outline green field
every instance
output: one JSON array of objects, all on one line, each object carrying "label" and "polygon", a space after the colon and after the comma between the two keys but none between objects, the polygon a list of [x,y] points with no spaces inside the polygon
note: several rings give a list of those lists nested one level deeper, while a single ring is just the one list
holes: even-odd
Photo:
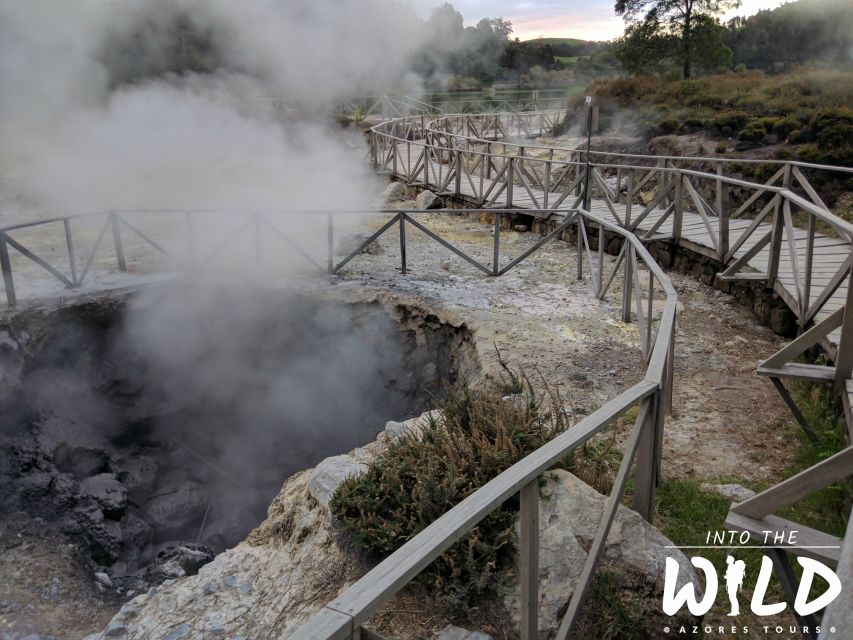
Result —
[{"label": "green field", "polygon": [[585,56],[554,56],[555,59],[565,64],[573,64],[577,62],[580,58]]},{"label": "green field", "polygon": [[525,42],[537,42],[543,44],[557,45],[561,44],[573,46],[583,45],[589,43],[589,41],[573,38],[536,38],[524,41]]}]

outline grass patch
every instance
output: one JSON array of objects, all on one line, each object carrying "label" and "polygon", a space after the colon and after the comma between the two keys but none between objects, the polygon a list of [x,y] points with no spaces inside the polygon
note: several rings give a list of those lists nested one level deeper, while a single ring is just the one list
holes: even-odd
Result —
[{"label": "grass patch", "polygon": [[[837,401],[832,397],[832,386],[804,383],[793,384],[792,394],[818,439],[813,443],[798,425],[792,427],[793,435],[799,443],[794,464],[784,470],[782,476],[787,478],[824,460],[846,447],[844,434],[845,426],[843,415]],[[843,538],[846,529],[847,519],[853,507],[853,482],[848,479],[825,488],[781,511],[779,515],[799,523]]]}]

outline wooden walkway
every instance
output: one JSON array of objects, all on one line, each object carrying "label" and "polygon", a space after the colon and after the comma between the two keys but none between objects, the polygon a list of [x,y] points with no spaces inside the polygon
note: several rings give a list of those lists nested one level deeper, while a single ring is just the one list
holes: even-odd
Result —
[{"label": "wooden walkway", "polygon": [[[813,303],[820,294],[844,268],[853,248],[849,242],[815,232],[812,247],[814,263],[809,284],[809,304]],[[798,316],[799,312],[797,281],[803,278],[802,267],[808,259],[808,231],[794,227],[790,237],[788,228],[783,228],[782,233],[782,245],[793,246],[797,260],[797,266],[786,251],[780,255],[775,291]],[[684,211],[679,242],[684,248],[713,259],[717,257],[716,247],[708,226],[719,237],[719,222],[689,211]],[[656,207],[638,224],[638,230],[645,233],[655,230],[652,238],[672,238],[674,234],[674,219],[664,207]],[[525,209],[540,209],[539,203],[545,201],[544,190],[532,186],[522,189],[515,188],[510,207]],[[845,305],[848,279],[844,278],[813,318],[817,324]],[[771,223],[761,222],[733,254],[730,264],[747,255],[763,237],[772,231]],[[771,249],[769,243],[748,259],[744,269],[755,274],[767,274]],[[422,150],[398,141],[396,152],[400,167],[415,167]],[[475,187],[467,179],[458,182],[460,192],[441,190],[439,195],[453,195],[478,206],[480,198]],[[442,176],[448,174],[448,165],[429,158],[429,184],[419,184],[436,191]],[[590,212],[619,225],[624,225],[603,199],[591,198]],[[745,219],[730,219],[729,234],[735,238],[748,231],[752,221]],[[509,208],[506,190],[490,204],[491,208]],[[828,336],[830,350],[838,345],[841,329],[835,329]],[[544,214],[532,213],[536,217],[550,217],[556,221],[561,221],[565,213]],[[486,192],[498,181],[492,178],[484,178],[484,188]],[[548,201],[555,202],[560,198],[561,192],[550,191]],[[395,177],[405,180],[407,176],[401,171]],[[744,273],[739,279],[756,279]]]}]

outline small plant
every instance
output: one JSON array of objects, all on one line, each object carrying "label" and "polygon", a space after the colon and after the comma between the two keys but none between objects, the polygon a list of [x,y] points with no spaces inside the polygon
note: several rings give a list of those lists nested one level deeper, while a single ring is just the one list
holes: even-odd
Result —
[{"label": "small plant", "polygon": [[719,154],[723,154],[726,153],[727,149],[727,145],[725,142],[721,142],[717,144],[715,148],[715,152]]},{"label": "small plant", "polygon": [[[439,409],[438,416],[422,426],[418,433],[407,433],[392,441],[361,476],[347,480],[338,489],[331,502],[332,512],[361,548],[372,557],[384,557],[398,548],[455,505],[490,480],[570,426],[559,392],[542,381],[545,390],[538,394],[524,371],[513,371],[502,361],[504,370],[521,392],[506,398],[504,383],[491,379],[480,389],[451,389]],[[511,574],[516,561],[514,521],[518,506],[516,497],[486,518],[464,538],[420,574],[420,581],[452,606],[462,610],[470,609],[483,595],[494,593]]]}]

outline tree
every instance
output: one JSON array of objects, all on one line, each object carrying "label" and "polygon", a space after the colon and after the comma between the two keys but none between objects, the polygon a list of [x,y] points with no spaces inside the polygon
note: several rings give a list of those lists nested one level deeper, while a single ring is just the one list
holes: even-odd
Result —
[{"label": "tree", "polygon": [[[615,54],[624,69],[632,74],[649,73],[668,75],[678,73],[683,74],[683,49],[680,37],[668,30],[662,29],[656,21],[642,21],[628,26],[624,36],[615,42]],[[721,38],[725,28],[711,17],[702,15],[694,18],[690,36],[691,71],[715,72],[731,67],[732,53]]]},{"label": "tree", "polygon": [[[623,17],[629,25],[629,32],[634,27],[634,34],[652,38],[672,38],[677,44],[683,78],[692,77],[693,65],[699,55],[706,54],[710,51],[719,54],[722,41],[718,30],[709,30],[709,25],[717,24],[715,18],[726,10],[740,6],[740,0],[616,0],[615,7],[616,14]],[[707,40],[709,36],[714,37],[715,33],[720,44]],[[644,25],[644,29],[638,29],[638,25]]]}]

